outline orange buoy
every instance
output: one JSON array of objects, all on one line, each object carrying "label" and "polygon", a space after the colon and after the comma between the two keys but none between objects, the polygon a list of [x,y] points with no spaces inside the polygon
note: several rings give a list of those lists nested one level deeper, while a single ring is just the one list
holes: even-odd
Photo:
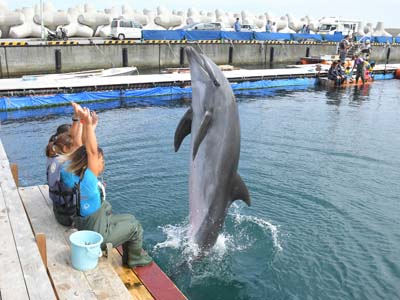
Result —
[{"label": "orange buoy", "polygon": [[395,77],[396,79],[400,79],[400,68],[398,69],[397,69],[395,73]]}]

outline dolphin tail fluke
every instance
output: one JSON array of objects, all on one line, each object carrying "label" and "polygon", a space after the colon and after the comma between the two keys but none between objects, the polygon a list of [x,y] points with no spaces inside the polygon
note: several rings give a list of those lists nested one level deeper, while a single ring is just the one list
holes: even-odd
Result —
[{"label": "dolphin tail fluke", "polygon": [[176,153],[179,149],[181,144],[184,138],[191,133],[191,127],[193,115],[193,111],[191,107],[186,111],[186,112],[180,121],[175,132],[174,141],[174,145],[175,151]]},{"label": "dolphin tail fluke", "polygon": [[232,202],[236,200],[243,200],[249,207],[251,203],[249,193],[247,187],[238,173],[237,172],[233,181],[231,198],[231,202]]},{"label": "dolphin tail fluke", "polygon": [[212,115],[210,111],[206,111],[200,126],[197,134],[196,135],[195,140],[193,146],[193,154],[192,159],[194,160],[195,158],[201,143],[206,135],[211,123]]}]

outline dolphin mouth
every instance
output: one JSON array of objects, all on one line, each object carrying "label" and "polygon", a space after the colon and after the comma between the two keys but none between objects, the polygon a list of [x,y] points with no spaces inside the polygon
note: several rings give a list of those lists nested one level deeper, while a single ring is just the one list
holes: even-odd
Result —
[{"label": "dolphin mouth", "polygon": [[221,85],[220,84],[211,68],[211,67],[201,55],[195,51],[193,47],[189,46],[185,48],[185,52],[188,58],[189,64],[191,66],[195,63],[197,63],[201,68],[208,76],[215,86],[219,87]]},{"label": "dolphin mouth", "polygon": [[202,67],[203,70],[204,68],[204,63],[202,59],[199,54],[195,51],[193,47],[189,46],[187,47],[185,47],[185,52],[187,56],[189,63],[189,65],[191,65],[195,62]]}]

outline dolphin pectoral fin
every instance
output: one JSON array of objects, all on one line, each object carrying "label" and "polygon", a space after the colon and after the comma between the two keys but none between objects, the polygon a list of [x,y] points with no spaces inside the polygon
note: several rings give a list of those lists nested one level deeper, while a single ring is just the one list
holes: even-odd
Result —
[{"label": "dolphin pectoral fin", "polygon": [[179,149],[181,144],[184,138],[191,133],[191,127],[192,123],[193,111],[191,107],[186,111],[186,112],[180,121],[176,129],[174,139],[174,144],[175,151],[176,153]]},{"label": "dolphin pectoral fin", "polygon": [[211,124],[212,114],[210,111],[206,111],[206,112],[201,123],[197,134],[196,135],[195,140],[193,146],[193,150],[192,159],[194,160],[198,151],[200,145],[206,135],[210,125]]},{"label": "dolphin pectoral fin", "polygon": [[237,172],[233,181],[232,190],[231,200],[232,202],[236,200],[243,200],[249,207],[251,203],[249,193],[247,187],[238,173]]}]

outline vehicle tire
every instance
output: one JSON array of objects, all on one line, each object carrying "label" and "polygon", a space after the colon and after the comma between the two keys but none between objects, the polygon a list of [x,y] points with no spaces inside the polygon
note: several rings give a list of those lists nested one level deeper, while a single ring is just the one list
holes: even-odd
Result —
[{"label": "vehicle tire", "polygon": [[118,36],[118,40],[124,40],[125,38],[124,34],[119,34]]}]

